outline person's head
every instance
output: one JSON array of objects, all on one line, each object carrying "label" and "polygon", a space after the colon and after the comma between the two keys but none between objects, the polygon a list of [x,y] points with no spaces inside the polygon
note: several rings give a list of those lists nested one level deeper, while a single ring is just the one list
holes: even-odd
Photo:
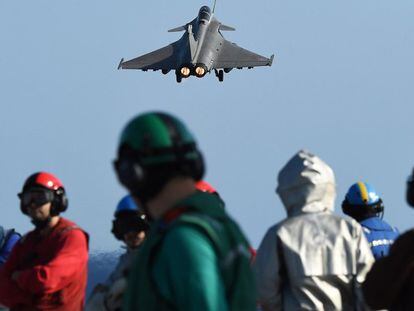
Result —
[{"label": "person's head", "polygon": [[61,181],[55,176],[49,173],[43,172],[37,172],[28,177],[23,186],[22,191],[17,195],[20,199],[20,208],[22,212],[30,217],[35,226],[41,228],[46,226],[53,217],[58,217],[60,213],[65,211],[68,206],[68,198],[67,200],[65,189]]},{"label": "person's head", "polygon": [[336,196],[335,185],[335,178],[332,169],[318,157],[305,150],[301,150],[292,157],[279,173],[278,178],[278,184],[276,191],[284,205],[288,215],[292,216],[301,212],[310,212],[333,211],[334,207],[334,201]]},{"label": "person's head", "polygon": [[169,114],[160,112],[152,112],[139,115],[130,121],[122,132],[118,148],[118,157],[113,163],[119,180],[142,205],[145,210],[147,203],[158,196],[164,188],[172,179],[181,178],[189,178],[195,182],[201,179],[204,173],[204,161],[193,136],[182,121]]},{"label": "person's head", "polygon": [[412,207],[414,207],[414,169],[412,173],[409,177],[407,181],[406,198],[408,204]]},{"label": "person's head", "polygon": [[363,182],[357,182],[350,187],[348,191],[342,204],[342,209],[344,213],[359,221],[363,220],[370,217],[377,216],[382,217],[384,210],[383,202],[380,197],[375,190],[373,186],[367,183]]},{"label": "person's head", "polygon": [[129,194],[119,201],[114,214],[114,219],[112,223],[112,232],[117,239],[123,241],[128,247],[133,249],[136,248],[142,244],[150,227],[147,217],[138,207],[133,199]]}]

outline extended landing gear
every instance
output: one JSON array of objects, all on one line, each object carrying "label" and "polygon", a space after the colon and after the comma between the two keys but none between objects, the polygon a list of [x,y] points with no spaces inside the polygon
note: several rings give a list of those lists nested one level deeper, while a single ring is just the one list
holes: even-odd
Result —
[{"label": "extended landing gear", "polygon": [[182,79],[182,76],[178,73],[176,73],[176,81],[177,83],[181,83]]},{"label": "extended landing gear", "polygon": [[223,82],[224,78],[224,71],[222,70],[216,70],[215,68],[215,74],[219,81],[222,82]]}]

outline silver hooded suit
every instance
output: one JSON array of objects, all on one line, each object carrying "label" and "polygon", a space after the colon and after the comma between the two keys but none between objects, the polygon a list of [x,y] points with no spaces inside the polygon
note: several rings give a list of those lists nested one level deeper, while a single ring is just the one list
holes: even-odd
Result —
[{"label": "silver hooded suit", "polygon": [[335,195],[335,179],[332,169],[317,157],[305,151],[299,151],[285,166],[279,173],[277,191],[286,209],[288,217],[268,230],[258,250],[254,267],[258,290],[258,300],[264,311],[277,310],[361,310],[365,309],[360,286],[374,261],[372,254],[361,227],[357,222],[347,217],[341,217],[333,214]]}]

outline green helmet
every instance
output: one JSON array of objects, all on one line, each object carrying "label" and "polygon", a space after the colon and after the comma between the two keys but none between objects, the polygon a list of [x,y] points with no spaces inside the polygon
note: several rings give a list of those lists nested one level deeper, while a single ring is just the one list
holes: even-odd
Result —
[{"label": "green helmet", "polygon": [[160,112],[151,112],[139,115],[130,121],[122,132],[118,149],[118,158],[115,162],[115,169],[120,181],[131,193],[135,195],[144,202],[157,194],[170,179],[177,176],[187,176],[191,177],[196,181],[200,180],[204,173],[204,164],[202,156],[197,147],[196,142],[193,136],[182,122],[173,116]]}]

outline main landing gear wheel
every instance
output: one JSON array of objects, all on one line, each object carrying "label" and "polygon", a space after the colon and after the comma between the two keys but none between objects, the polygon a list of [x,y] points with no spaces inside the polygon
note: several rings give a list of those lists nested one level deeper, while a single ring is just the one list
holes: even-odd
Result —
[{"label": "main landing gear wheel", "polygon": [[215,70],[216,77],[218,77],[218,80],[221,82],[223,82],[224,78],[224,71],[222,70]]}]

